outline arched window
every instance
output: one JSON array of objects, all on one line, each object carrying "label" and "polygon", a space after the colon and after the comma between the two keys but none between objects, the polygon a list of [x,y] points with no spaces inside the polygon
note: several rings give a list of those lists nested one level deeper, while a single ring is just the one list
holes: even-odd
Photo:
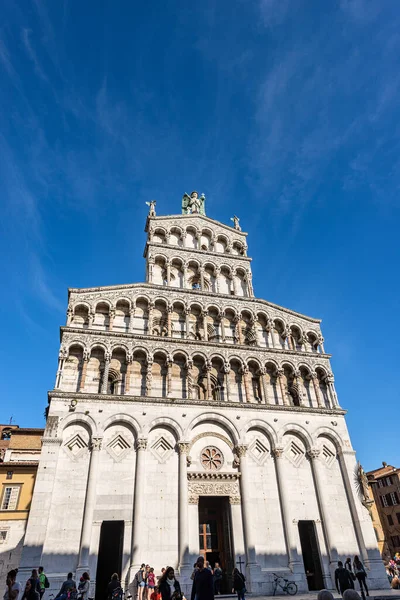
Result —
[{"label": "arched window", "polygon": [[7,428],[6,428],[2,430],[1,439],[4,440],[9,440],[11,437],[11,429]]}]

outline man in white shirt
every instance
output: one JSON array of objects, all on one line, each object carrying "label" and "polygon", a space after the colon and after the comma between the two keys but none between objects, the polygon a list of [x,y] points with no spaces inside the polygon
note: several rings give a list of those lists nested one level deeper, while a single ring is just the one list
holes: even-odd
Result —
[{"label": "man in white shirt", "polygon": [[19,600],[21,594],[22,588],[20,583],[16,582],[17,570],[12,570],[7,574],[6,585],[6,590],[4,596],[4,600]]}]

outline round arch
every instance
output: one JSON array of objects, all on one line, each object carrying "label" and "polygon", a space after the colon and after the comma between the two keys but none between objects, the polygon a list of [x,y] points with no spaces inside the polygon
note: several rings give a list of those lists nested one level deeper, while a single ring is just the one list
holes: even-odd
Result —
[{"label": "round arch", "polygon": [[280,444],[284,443],[283,442],[284,435],[292,432],[297,435],[304,441],[307,451],[311,449],[313,445],[313,439],[307,430],[303,427],[297,424],[293,423],[288,423],[282,427],[278,432],[278,439]]},{"label": "round arch", "polygon": [[216,413],[202,413],[193,419],[188,426],[185,431],[185,437],[188,438],[194,427],[201,423],[206,422],[214,422],[220,425],[228,431],[232,439],[234,444],[237,445],[240,438],[239,433],[236,427],[228,418],[223,415]]}]

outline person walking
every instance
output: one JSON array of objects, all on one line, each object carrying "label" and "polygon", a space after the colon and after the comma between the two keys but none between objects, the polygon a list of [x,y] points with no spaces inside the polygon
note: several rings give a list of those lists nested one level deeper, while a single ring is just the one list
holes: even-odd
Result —
[{"label": "person walking", "polygon": [[335,583],[338,593],[342,595],[348,589],[353,589],[354,587],[352,578],[348,570],[343,567],[342,561],[338,561],[338,567],[335,571]]},{"label": "person walking", "polygon": [[153,594],[156,584],[156,577],[154,572],[154,568],[149,568],[149,571],[147,577],[147,596],[148,600],[150,600],[152,594]]},{"label": "person walking", "polygon": [[26,583],[26,585],[23,597],[26,600],[40,600],[40,584],[37,570],[33,568],[31,576]]},{"label": "person walking", "polygon": [[205,561],[203,556],[200,556],[197,560],[197,565],[198,569],[193,580],[192,595],[191,597],[197,600],[214,600],[214,585],[213,576],[211,570],[205,567]]},{"label": "person walking", "polygon": [[42,598],[46,590],[46,588],[50,588],[49,582],[42,566],[40,566],[38,571],[39,573],[40,593],[40,600],[42,600]]},{"label": "person walking", "polygon": [[245,596],[246,589],[245,586],[245,577],[237,568],[233,568],[233,586],[232,593],[236,592],[238,597],[238,600],[244,600]]},{"label": "person walking", "polygon": [[6,580],[6,590],[4,594],[4,600],[19,600],[22,590],[22,586],[16,580],[17,574],[17,570],[12,570],[8,572]]},{"label": "person walking", "polygon": [[360,587],[361,594],[363,595],[365,588],[366,595],[369,596],[369,592],[368,587],[366,583],[367,574],[363,565],[358,556],[354,556],[353,565],[355,575],[359,583]]},{"label": "person walking", "polygon": [[344,566],[347,571],[349,571],[352,581],[353,585],[352,586],[354,590],[354,582],[356,579],[355,574],[354,576],[353,568],[351,563],[351,559],[352,558],[348,557],[345,562]]},{"label": "person walking", "polygon": [[220,590],[222,579],[222,574],[223,576],[222,570],[218,562],[216,562],[214,566],[214,570],[213,574],[214,578],[214,591],[215,595],[220,595]]},{"label": "person walking", "polygon": [[140,568],[135,575],[135,582],[137,590],[138,600],[144,600],[145,579],[144,576],[145,569],[145,565],[146,564],[142,563]]},{"label": "person walking", "polygon": [[167,567],[159,582],[159,589],[161,596],[162,600],[182,600],[182,594],[180,585],[179,581],[175,577],[175,573],[173,567]]},{"label": "person walking", "polygon": [[84,572],[80,578],[80,582],[78,586],[78,591],[80,595],[81,600],[88,600],[90,585],[90,577],[88,573]]}]

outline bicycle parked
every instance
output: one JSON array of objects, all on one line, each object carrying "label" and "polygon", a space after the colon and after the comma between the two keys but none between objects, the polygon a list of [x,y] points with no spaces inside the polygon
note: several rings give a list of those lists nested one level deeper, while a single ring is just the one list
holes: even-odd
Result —
[{"label": "bicycle parked", "polygon": [[298,589],[297,585],[294,581],[290,581],[274,573],[273,572],[274,580],[274,585],[275,583],[273,595],[275,596],[276,595],[276,591],[278,587],[284,592],[290,595],[294,595],[297,593]]}]

